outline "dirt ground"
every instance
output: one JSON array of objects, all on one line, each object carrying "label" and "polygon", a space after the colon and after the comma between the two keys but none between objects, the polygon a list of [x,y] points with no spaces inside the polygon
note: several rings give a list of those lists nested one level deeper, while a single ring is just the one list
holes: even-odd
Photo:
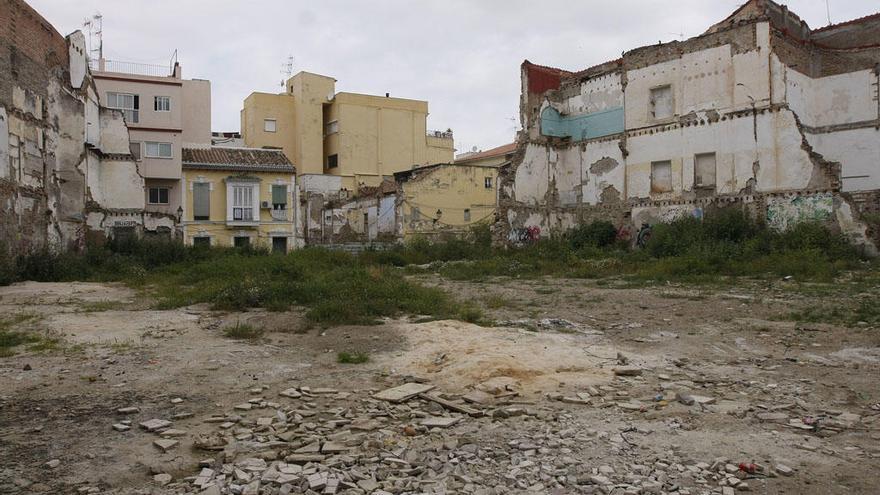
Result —
[{"label": "dirt ground", "polygon": [[[576,447],[577,463],[587,469],[604,464],[660,463],[667,456],[693,461],[784,465],[794,469],[792,475],[750,479],[748,489],[757,493],[877,493],[876,480],[880,467],[880,328],[786,321],[785,314],[851,297],[877,297],[839,287],[831,291],[789,282],[748,282],[718,288],[675,286],[620,287],[598,281],[495,279],[484,283],[450,281],[429,275],[417,279],[484,306],[497,326],[485,327],[454,321],[391,320],[377,326],[302,330],[302,311],[225,313],[198,306],[165,311],[153,310],[146,296],[120,285],[84,283],[24,283],[0,288],[0,316],[31,315],[14,329],[59,340],[36,351],[20,345],[16,355],[0,359],[0,493],[183,493],[155,485],[153,473],[167,473],[180,480],[197,475],[204,453],[191,449],[193,436],[215,429],[204,418],[229,411],[251,397],[254,386],[276,391],[292,387],[328,387],[365,396],[414,376],[455,397],[489,381],[518,394],[512,403],[563,416],[570,430],[594,436]],[[559,427],[539,414],[529,421],[493,416],[481,419],[467,434],[500,443]],[[154,418],[170,419],[187,432],[179,448],[163,454],[152,443],[155,437],[137,427],[138,422]],[[244,321],[268,331],[259,341],[240,341],[224,337],[222,328]],[[363,364],[337,364],[338,351],[367,352],[371,360]],[[122,419],[117,409],[137,406],[130,431],[117,432],[111,427]],[[712,399],[709,404],[686,405],[675,400],[676,392]],[[616,376],[613,370],[625,366],[641,369],[640,376]],[[557,489],[553,493],[581,493],[580,489]],[[689,493],[713,493],[711,487]]]}]

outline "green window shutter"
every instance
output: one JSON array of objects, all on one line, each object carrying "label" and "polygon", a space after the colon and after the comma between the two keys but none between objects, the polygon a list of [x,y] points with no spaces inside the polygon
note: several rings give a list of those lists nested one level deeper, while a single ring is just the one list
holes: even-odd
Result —
[{"label": "green window shutter", "polygon": [[272,204],[287,204],[287,185],[272,185]]},{"label": "green window shutter", "polygon": [[194,219],[208,219],[210,215],[210,185],[207,183],[193,183],[193,201]]}]

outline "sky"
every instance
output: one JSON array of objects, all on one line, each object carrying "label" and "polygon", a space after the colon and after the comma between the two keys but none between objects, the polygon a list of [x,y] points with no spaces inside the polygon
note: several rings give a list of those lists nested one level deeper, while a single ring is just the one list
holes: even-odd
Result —
[{"label": "sky", "polygon": [[[647,45],[695,36],[733,12],[744,0],[433,0],[316,0],[27,0],[64,35],[81,28],[85,19],[99,13],[103,16],[103,42],[105,59],[167,65],[176,49],[185,78],[210,79],[212,86],[212,128],[216,131],[239,131],[239,114],[244,98],[253,91],[280,92],[288,57],[293,57],[292,72],[307,71],[335,77],[337,92],[343,91],[427,100],[429,104],[428,129],[454,129],[456,150],[486,149],[512,142],[519,123],[520,65],[524,60],[574,71],[617,58],[624,51]],[[876,0],[826,0],[788,0],[787,5],[812,27],[828,25],[828,8],[834,23],[876,13],[880,8]]]}]

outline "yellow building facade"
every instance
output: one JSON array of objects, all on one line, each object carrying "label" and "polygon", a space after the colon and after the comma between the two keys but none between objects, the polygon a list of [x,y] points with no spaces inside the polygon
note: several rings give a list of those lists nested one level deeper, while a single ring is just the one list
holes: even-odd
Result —
[{"label": "yellow building facade", "polygon": [[328,174],[342,177],[342,187],[356,191],[359,185],[376,186],[397,172],[419,166],[452,162],[454,155],[454,143],[451,131],[427,131],[428,105],[426,101],[348,93],[335,93],[335,78],[301,71],[287,81],[284,94],[253,93],[245,99],[241,116],[241,132],[245,145],[254,148],[281,148],[302,174]]},{"label": "yellow building facade", "polygon": [[243,247],[248,246],[268,249],[274,252],[286,252],[297,246],[297,232],[298,216],[295,169],[281,150],[211,147],[211,148],[183,148],[183,212],[181,221],[185,244],[225,247]]},{"label": "yellow building facade", "polygon": [[464,234],[474,225],[493,222],[496,213],[498,197],[498,167],[489,165],[437,164],[394,174],[398,189],[397,207],[399,224],[404,238],[419,235],[435,236],[445,234]]}]

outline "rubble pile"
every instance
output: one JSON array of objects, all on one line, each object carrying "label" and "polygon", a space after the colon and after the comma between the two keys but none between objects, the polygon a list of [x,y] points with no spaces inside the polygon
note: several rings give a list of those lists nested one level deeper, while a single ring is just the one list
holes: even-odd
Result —
[{"label": "rubble pile", "polygon": [[[212,495],[360,494],[461,493],[488,495],[521,492],[547,493],[660,494],[732,494],[750,489],[751,480],[794,475],[796,470],[785,465],[763,466],[725,458],[690,460],[677,445],[657,447],[641,442],[653,431],[635,426],[587,428],[577,414],[565,409],[577,404],[617,408],[626,415],[647,411],[643,404],[637,406],[624,389],[628,382],[589,388],[580,394],[547,394],[543,400],[529,401],[519,397],[512,380],[492,379],[461,396],[440,393],[431,384],[412,382],[381,391],[345,392],[327,388],[291,387],[272,394],[265,386],[252,389],[253,398],[233,407],[231,412],[202,418],[212,431],[192,435],[192,448],[205,453],[197,475],[174,479],[169,473],[155,472],[153,481],[169,493]],[[162,452],[173,451],[187,431],[175,429],[171,421],[152,419],[138,423],[141,429],[157,436],[153,444]],[[703,396],[679,394],[678,403],[697,406],[714,402]],[[621,368],[621,377],[641,377],[629,368]]]}]

